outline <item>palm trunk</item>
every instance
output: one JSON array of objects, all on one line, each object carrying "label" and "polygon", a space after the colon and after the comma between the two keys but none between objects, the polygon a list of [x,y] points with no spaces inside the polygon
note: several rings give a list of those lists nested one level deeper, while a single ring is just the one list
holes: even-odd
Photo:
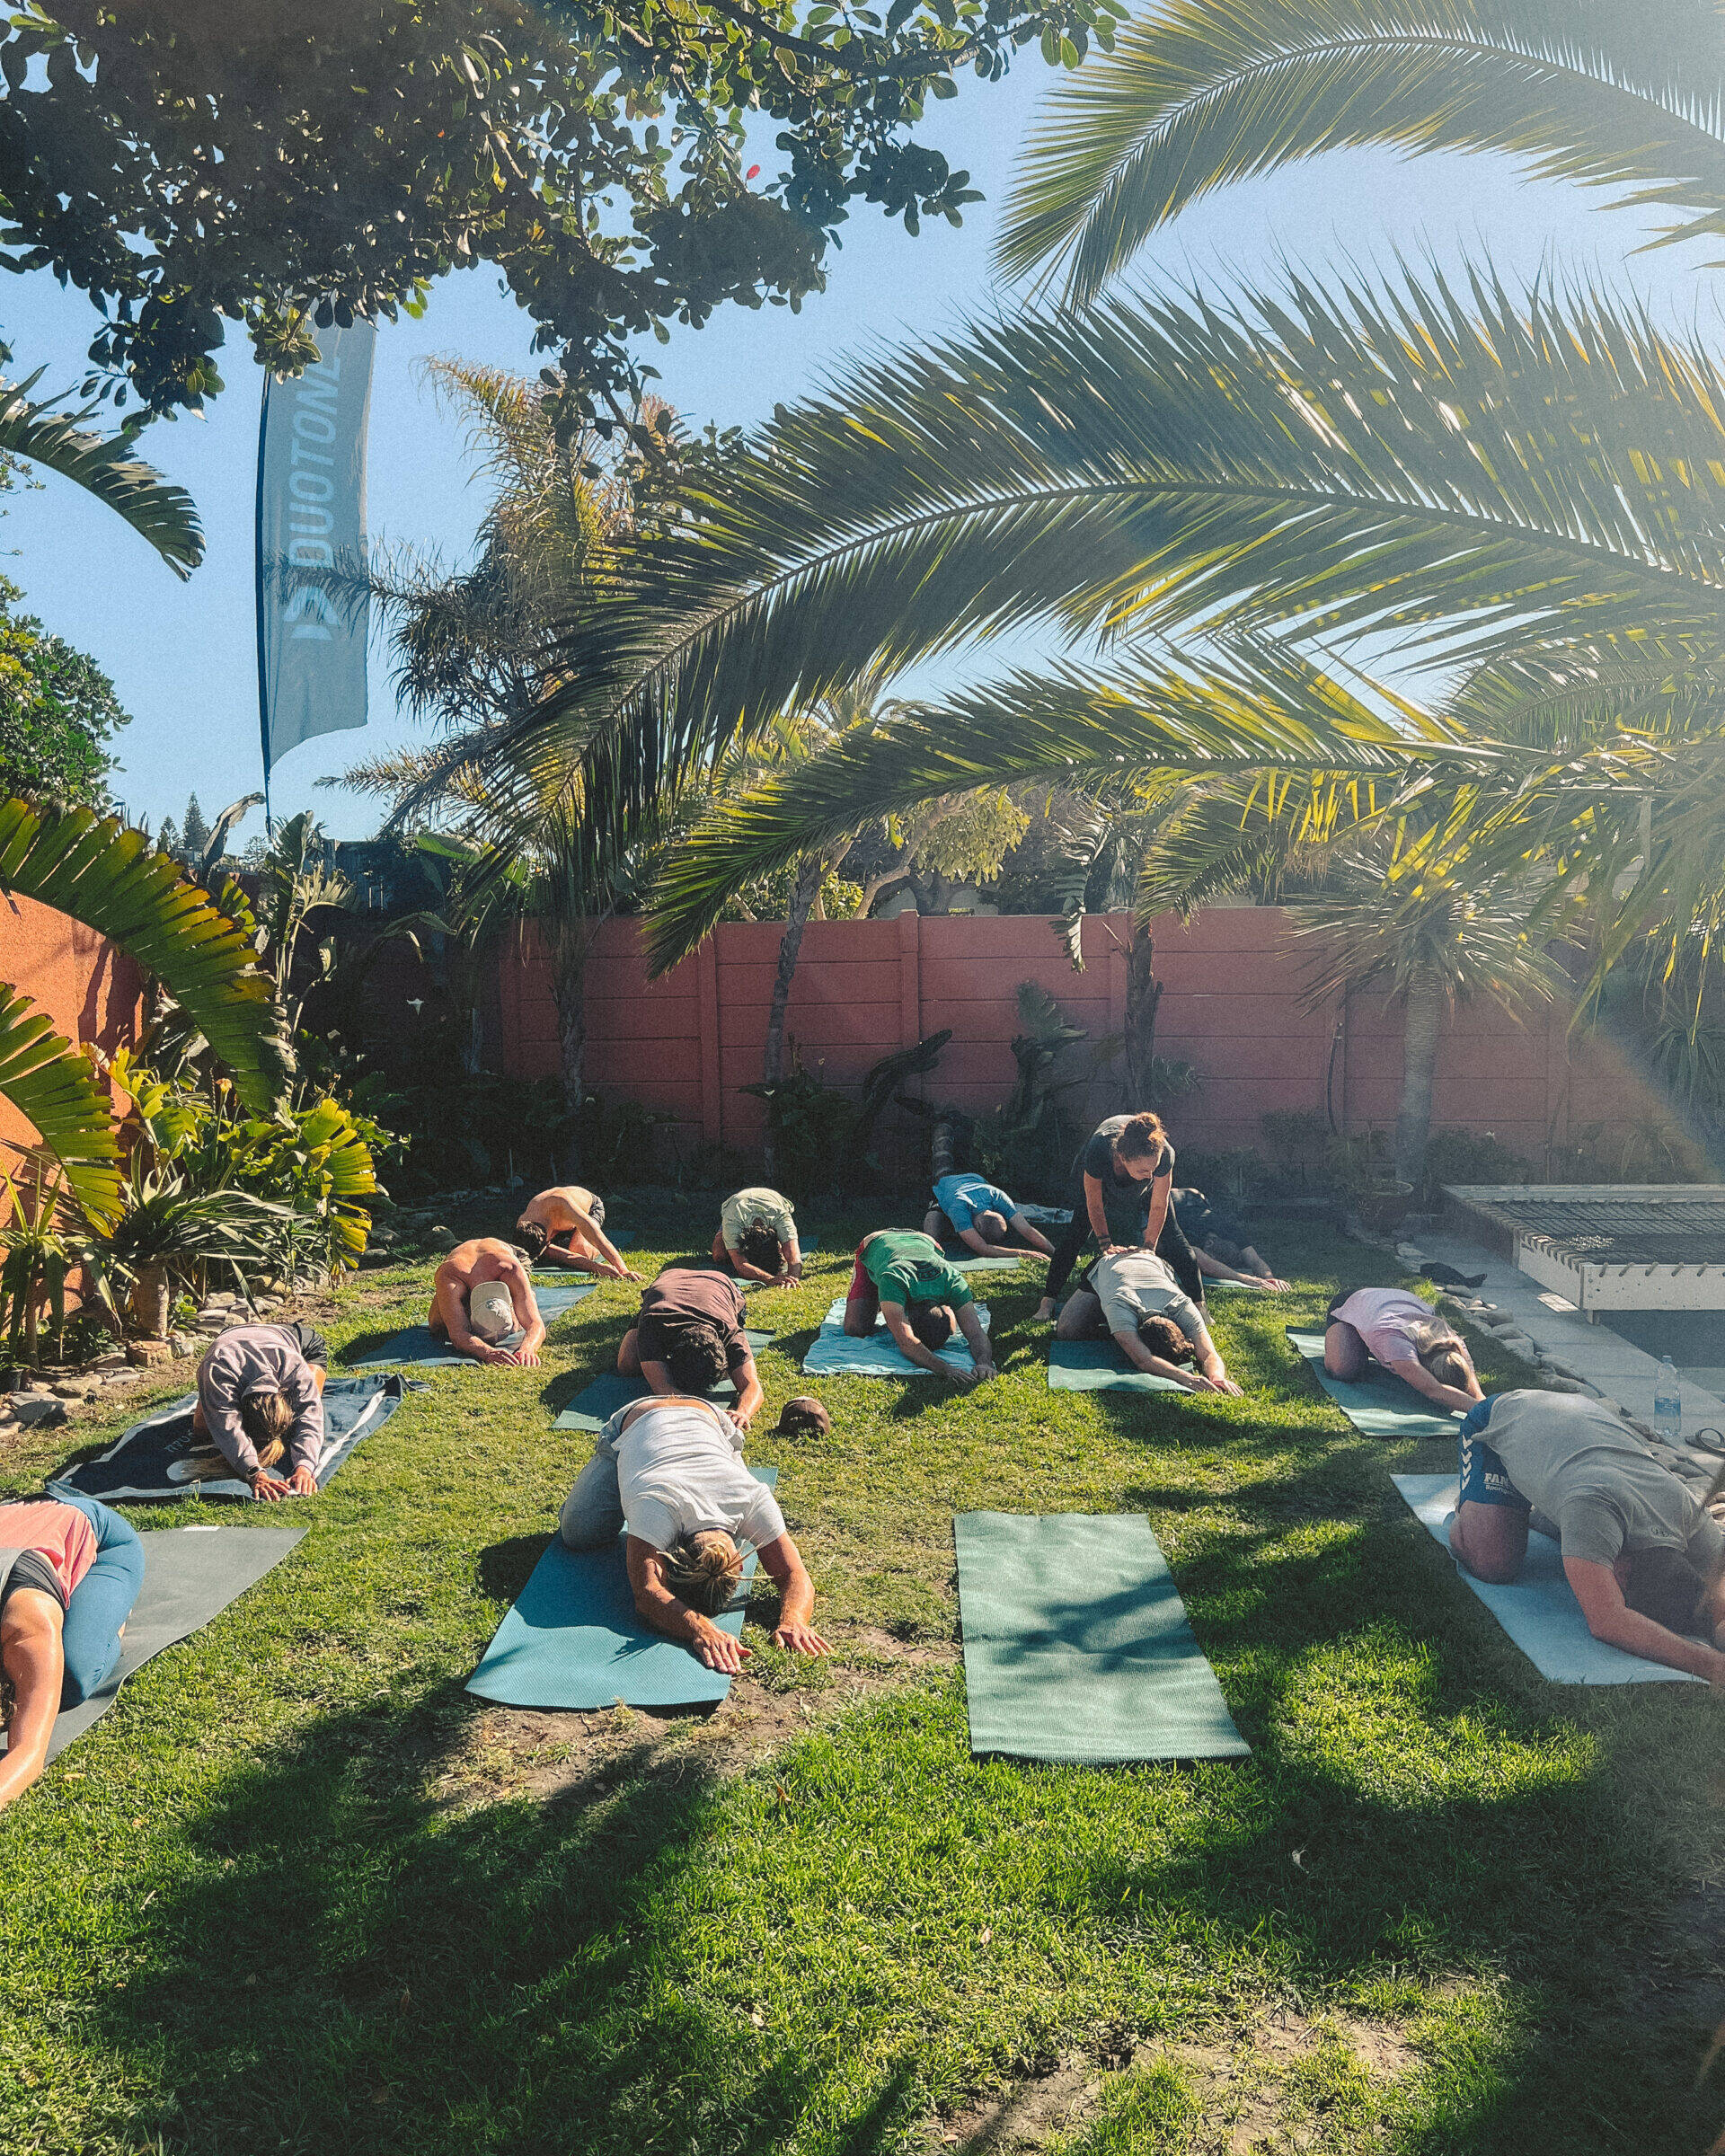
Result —
[{"label": "palm trunk", "polygon": [[1127,955],[1127,976],[1124,1021],[1125,1052],[1128,1109],[1135,1113],[1155,1107],[1152,1095],[1155,1019],[1163,989],[1154,972],[1154,941],[1146,923],[1136,920]]},{"label": "palm trunk", "polygon": [[[800,863],[789,901],[787,921],[781,941],[767,1024],[763,1066],[763,1082],[775,1084],[783,1078],[785,1020],[804,931],[823,882],[827,864],[820,855],[806,855]],[[765,1171],[769,1180],[777,1172],[777,1151],[772,1105],[769,1101],[764,1141]]]},{"label": "palm trunk", "polygon": [[1445,999],[1436,971],[1423,970],[1415,976],[1407,993],[1404,1030],[1402,1089],[1394,1133],[1394,1172],[1397,1180],[1417,1187],[1423,1173],[1425,1153],[1431,1127],[1435,1066]]},{"label": "palm trunk", "polygon": [[130,1298],[131,1316],[144,1338],[158,1340],[166,1337],[172,1297],[170,1273],[165,1264],[156,1260],[145,1266],[135,1281]]},{"label": "palm trunk", "polygon": [[586,1037],[585,993],[585,964],[588,952],[588,939],[583,923],[554,923],[551,934],[553,1000],[556,1011],[560,1058],[560,1074],[566,1109],[573,1115],[579,1110],[584,1096],[584,1055]]}]

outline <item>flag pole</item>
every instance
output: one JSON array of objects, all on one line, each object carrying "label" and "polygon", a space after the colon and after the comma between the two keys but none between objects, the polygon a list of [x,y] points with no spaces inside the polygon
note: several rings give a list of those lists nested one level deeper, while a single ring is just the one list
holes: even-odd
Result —
[{"label": "flag pole", "polygon": [[271,376],[266,367],[261,405],[254,509],[254,572],[260,727],[267,840],[273,844],[274,838],[271,785],[270,722],[268,671],[265,644],[265,568],[263,557],[263,493]]}]

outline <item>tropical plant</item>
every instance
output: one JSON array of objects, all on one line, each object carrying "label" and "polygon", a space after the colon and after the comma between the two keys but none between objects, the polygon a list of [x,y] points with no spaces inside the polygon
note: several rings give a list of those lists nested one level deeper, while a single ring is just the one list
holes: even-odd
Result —
[{"label": "tropical plant", "polygon": [[[190,497],[132,453],[136,429],[125,426],[111,437],[93,434],[80,424],[94,411],[93,404],[71,412],[55,409],[57,401],[33,402],[29,393],[41,378],[40,369],[19,384],[0,380],[0,457],[24,459],[83,488],[111,508],[152,545],[176,575],[185,579],[203,558],[204,538]],[[11,347],[0,343],[0,366],[11,361]]]},{"label": "tropical plant", "polygon": [[948,1028],[879,1060],[864,1074],[857,1099],[804,1067],[792,1041],[790,1069],[781,1080],[748,1084],[739,1090],[762,1100],[783,1187],[794,1197],[851,1189],[863,1177],[878,1184],[880,1168],[871,1150],[877,1119],[895,1100],[913,1109],[922,1105],[898,1092],[909,1078],[933,1071],[952,1034]]},{"label": "tropical plant", "polygon": [[[285,1091],[291,1063],[281,1021],[247,933],[168,859],[151,851],[144,835],[83,808],[58,812],[15,800],[0,804],[0,889],[32,897],[106,935],[146,969],[166,982],[190,1021],[230,1069],[243,1098],[257,1112],[268,1111]],[[111,1225],[121,1205],[120,1156],[110,1100],[85,1059],[18,990],[0,984],[0,1092],[12,1100],[64,1169],[67,1190],[97,1226]]]},{"label": "tropical plant", "polygon": [[172,1164],[147,1165],[140,1154],[128,1162],[120,1215],[110,1232],[99,1233],[87,1253],[100,1296],[118,1321],[121,1315],[116,1289],[124,1290],[130,1322],[147,1338],[164,1338],[175,1282],[201,1282],[211,1267],[230,1268],[243,1292],[252,1279],[288,1269],[292,1252],[291,1209],[228,1184],[198,1190]]},{"label": "tropical plant", "polygon": [[47,631],[37,617],[14,611],[23,596],[16,585],[0,576],[0,799],[18,792],[106,809],[110,805],[107,777],[116,762],[108,747],[115,732],[128,722],[110,679],[90,658]]},{"label": "tropical plant", "polygon": [[53,1159],[38,1153],[33,1159],[34,1179],[22,1191],[10,1175],[0,1172],[6,1200],[6,1224],[0,1233],[4,1259],[0,1264],[0,1321],[10,1359],[34,1365],[38,1357],[44,1302],[52,1319],[57,1358],[64,1353],[66,1332],[66,1287],[67,1277],[79,1255],[75,1239],[75,1218],[65,1202],[64,1185]]},{"label": "tropical plant", "polygon": [[[279,373],[305,365],[315,323],[421,311],[428,287],[451,270],[493,263],[534,321],[535,349],[563,346],[588,406],[637,375],[629,341],[675,321],[702,323],[723,302],[795,304],[822,285],[825,248],[854,200],[875,203],[915,234],[923,216],[958,220],[975,192],[916,131],[928,101],[952,96],[960,69],[998,80],[1017,48],[1038,39],[1048,65],[1076,66],[1093,32],[1106,41],[1115,12],[1107,0],[902,0],[889,13],[801,4],[758,10],[720,0],[665,7],[631,0],[612,10],[495,6],[487,0],[314,0],[296,9],[216,7],[202,0],[51,0],[13,13],[4,46],[8,266],[51,270],[98,308],[92,379],[119,377],[152,409],[193,406],[217,391],[225,322],[244,324],[259,358]],[[779,169],[757,189],[761,156]]]},{"label": "tropical plant", "polygon": [[1715,0],[1153,0],[1107,55],[1055,93],[1029,146],[997,254],[1007,274],[1065,272],[1067,301],[1087,304],[1155,232],[1202,193],[1336,149],[1378,144],[1412,154],[1456,150],[1502,154],[1532,176],[1576,180],[1627,204],[1673,212],[1668,239],[1718,238],[1725,230],[1725,40]]},{"label": "tropical plant", "polygon": [[1571,984],[1528,930],[1526,896],[1514,884],[1496,879],[1467,885],[1433,874],[1422,879],[1416,897],[1398,900],[1391,891],[1389,848],[1380,844],[1348,851],[1336,864],[1331,894],[1302,903],[1296,934],[1314,952],[1303,1003],[1314,1010],[1351,993],[1376,988],[1404,1008],[1403,1074],[1392,1154],[1395,1177],[1413,1186],[1422,1176],[1430,1131],[1437,1055],[1442,1021],[1455,1004],[1484,996],[1515,1015],[1537,1002],[1550,1002]]}]

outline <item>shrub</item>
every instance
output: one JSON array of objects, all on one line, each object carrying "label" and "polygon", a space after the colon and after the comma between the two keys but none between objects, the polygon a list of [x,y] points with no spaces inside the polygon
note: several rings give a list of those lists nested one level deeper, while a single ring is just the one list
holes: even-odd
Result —
[{"label": "shrub", "polygon": [[1451,1129],[1435,1134],[1428,1143],[1419,1195],[1425,1210],[1434,1209],[1441,1200],[1442,1187],[1446,1184],[1526,1184],[1534,1180],[1531,1164],[1491,1135]]}]

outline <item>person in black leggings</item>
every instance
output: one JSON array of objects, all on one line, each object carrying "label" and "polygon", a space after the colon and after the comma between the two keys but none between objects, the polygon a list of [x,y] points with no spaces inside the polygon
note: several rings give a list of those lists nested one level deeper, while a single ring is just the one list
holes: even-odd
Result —
[{"label": "person in black leggings", "polygon": [[1155,1251],[1168,1262],[1184,1291],[1201,1310],[1204,1300],[1203,1278],[1197,1258],[1181,1229],[1171,1201],[1175,1151],[1158,1116],[1145,1112],[1109,1118],[1098,1127],[1073,1164],[1071,1195],[1072,1218],[1056,1245],[1038,1318],[1051,1319],[1075,1259],[1092,1234],[1102,1253],[1137,1246]]}]

